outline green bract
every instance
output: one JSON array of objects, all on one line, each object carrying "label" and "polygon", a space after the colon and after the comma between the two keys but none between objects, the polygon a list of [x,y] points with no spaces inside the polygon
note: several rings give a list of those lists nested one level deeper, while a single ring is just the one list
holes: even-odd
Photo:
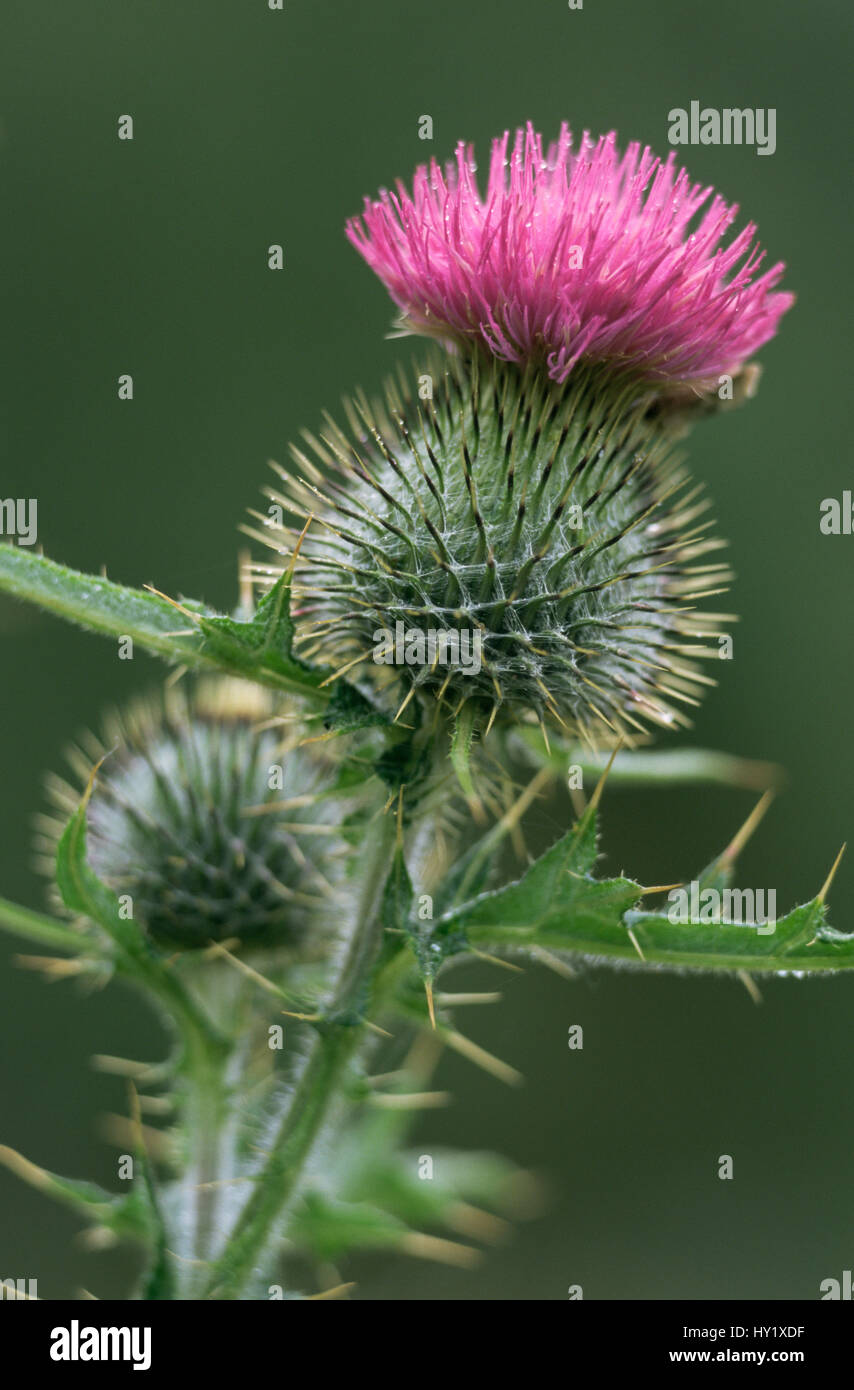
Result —
[{"label": "green bract", "polygon": [[719,616],[695,612],[696,599],[726,582],[726,567],[698,562],[721,544],[707,536],[706,505],[674,454],[674,426],[648,389],[634,380],[579,368],[564,388],[511,365],[430,357],[423,369],[388,386],[383,401],[373,407],[361,396],[348,404],[349,435],[330,423],[319,439],[308,436],[311,455],[294,449],[299,477],[286,475],[265,522],[262,538],[280,552],[298,551],[293,585],[301,653],[386,691],[395,709],[414,695],[439,701],[452,715],[471,700],[476,728],[485,729],[496,717],[553,722],[589,738],[629,737],[651,723],[667,726],[686,721],[677,706],[694,702],[704,683],[692,657],[719,654],[706,640],[717,633]]}]

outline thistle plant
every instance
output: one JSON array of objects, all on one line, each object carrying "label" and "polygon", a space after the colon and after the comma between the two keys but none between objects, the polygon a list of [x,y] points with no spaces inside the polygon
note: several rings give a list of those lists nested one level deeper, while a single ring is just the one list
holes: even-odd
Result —
[{"label": "thistle plant", "polygon": [[[69,620],[161,655],[180,675],[112,716],[70,752],[72,779],[50,779],[51,813],[39,821],[39,850],[53,882],[45,912],[0,901],[0,925],[51,952],[35,962],[50,976],[128,980],[166,1020],[175,1044],[164,1060],[103,1060],[129,1079],[129,1115],[123,1135],[132,1163],[113,1192],[48,1172],[6,1146],[0,1155],[21,1177],[75,1209],[100,1239],[133,1239],[147,1252],[136,1298],[225,1300],[305,1297],[347,1289],[345,1259],[355,1249],[384,1249],[467,1264],[507,1218],[522,1214],[531,1181],[498,1155],[441,1153],[427,1167],[406,1141],[414,1116],[443,1099],[429,1081],[441,1049],[451,1047],[501,1081],[517,1081],[512,1062],[484,1053],[456,1024],[468,996],[445,988],[451,966],[474,957],[539,963],[565,974],[578,961],[741,975],[827,973],[854,967],[854,937],[828,924],[826,900],[833,872],[815,895],[774,922],[733,920],[724,907],[739,851],[767,805],[774,769],[704,750],[650,748],[653,732],[687,725],[732,617],[718,603],[730,580],[703,490],[686,471],[684,438],[702,417],[753,396],[760,375],[751,355],[772,337],[793,296],[777,288],[784,267],[762,268],[752,224],[727,241],[737,209],[636,144],[620,155],[614,135],[574,146],[566,126],[548,151],[532,127],[494,141],[486,191],[479,191],[470,148],[366,203],[347,235],[393,296],[400,331],[432,341],[373,401],[359,393],[304,439],[244,528],[261,547],[241,572],[241,598],[230,615],[189,597],[134,590],[11,546],[0,549],[0,587]],[[689,911],[672,912],[663,888],[597,873],[600,807],[608,783],[721,782],[765,791],[746,823],[698,875]],[[538,859],[524,851],[527,816],[539,798],[569,784],[575,817]]]}]

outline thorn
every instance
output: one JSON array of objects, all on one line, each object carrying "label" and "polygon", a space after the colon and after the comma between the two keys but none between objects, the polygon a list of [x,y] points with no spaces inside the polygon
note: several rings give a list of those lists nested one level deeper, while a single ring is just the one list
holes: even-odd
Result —
[{"label": "thorn", "polygon": [[847,841],[842,846],[819,894],[816,901],[820,904],[823,905],[847,846]]},{"label": "thorn", "polygon": [[166,1254],[183,1264],[190,1265],[197,1267],[209,1267],[210,1262],[206,1260],[193,1258],[182,1255],[168,1247],[164,1247]]},{"label": "thorn", "polygon": [[354,667],[369,658],[370,653],[365,653],[355,658],[341,667],[320,683],[317,689],[322,689],[341,677]]},{"label": "thorn", "polygon": [[95,1069],[108,1074],[136,1077],[140,1082],[150,1078],[153,1069],[156,1074],[157,1064],[150,1064],[103,1054],[96,1054],[91,1059],[92,1065]]},{"label": "thorn", "polygon": [[369,1030],[385,1038],[393,1039],[393,1034],[370,1020],[364,1019],[362,1021],[364,1026]]},{"label": "thorn", "polygon": [[289,567],[287,572],[289,580],[292,580],[294,574],[296,563],[302,543],[314,517],[313,514],[310,514],[300,535],[294,547]]},{"label": "thorn", "polygon": [[391,723],[396,724],[412,699],[416,693],[417,687],[413,685],[401,703]]},{"label": "thorn", "polygon": [[178,666],[169,674],[164,683],[164,688],[168,690],[178,683],[187,673],[189,669],[188,665],[183,664]]},{"label": "thorn", "polygon": [[305,1295],[305,1301],[312,1301],[333,1300],[341,1298],[346,1298],[350,1291],[358,1286],[354,1280],[347,1283],[343,1283],[313,1295]]},{"label": "thorn", "polygon": [[479,1004],[490,1004],[500,1002],[503,996],[498,992],[474,992],[452,993],[444,992],[436,995],[436,1002],[441,1007],[456,1007]]},{"label": "thorn", "polygon": [[119,1239],[112,1230],[103,1226],[96,1226],[80,1232],[76,1238],[76,1243],[87,1253],[97,1253],[111,1249],[119,1243]]},{"label": "thorn", "polygon": [[410,1048],[402,1064],[402,1070],[405,1076],[416,1079],[423,1084],[430,1078],[443,1052],[443,1038],[441,1033],[421,1029],[415,1034]]},{"label": "thorn", "polygon": [[254,591],[251,572],[252,557],[248,547],[241,547],[237,556],[238,567],[239,605],[241,609],[251,613],[254,609]]},{"label": "thorn", "polygon": [[640,946],[632,928],[628,928],[627,931],[629,937],[641,961],[646,963],[646,961]]},{"label": "thorn", "polygon": [[750,996],[755,1005],[759,1005],[763,1002],[761,993],[755,981],[746,971],[742,969],[737,972],[738,977]]},{"label": "thorn", "polygon": [[62,979],[85,973],[90,968],[91,962],[84,960],[61,957],[33,956],[21,954],[15,954],[14,959],[16,964],[23,968],[42,972],[51,983]]},{"label": "thorn", "polygon": [[272,982],[245,962],[236,957],[226,948],[224,944],[212,941],[205,953],[206,956],[218,956],[226,960],[265,990],[281,998],[288,998],[287,994]]},{"label": "thorn", "polygon": [[203,1191],[223,1187],[237,1185],[241,1185],[255,1182],[254,1178],[247,1175],[208,1181],[192,1185],[194,1191]]},{"label": "thorn", "polygon": [[620,737],[613,750],[609,760],[595,788],[587,809],[589,813],[598,807],[608,777],[612,768],[617,755],[623,746],[625,739]]},{"label": "thorn", "polygon": [[509,1222],[487,1211],[481,1209],[467,1202],[459,1200],[445,1214],[444,1219],[449,1226],[468,1238],[482,1241],[489,1244],[498,1244],[504,1240],[511,1228]]},{"label": "thorn", "polygon": [[521,1073],[458,1032],[449,1029],[443,1031],[442,1035],[447,1044],[461,1055],[488,1073],[510,1085],[520,1085],[524,1079]]},{"label": "thorn", "polygon": [[370,1103],[375,1107],[391,1110],[420,1110],[442,1108],[451,1103],[452,1099],[451,1093],[440,1091],[429,1091],[413,1093],[378,1093],[371,1096]]},{"label": "thorn", "polygon": [[117,1114],[107,1114],[102,1117],[99,1127],[103,1136],[109,1143],[138,1147],[143,1150],[147,1157],[165,1161],[174,1154],[171,1137],[167,1131],[144,1125]]},{"label": "thorn", "polygon": [[[80,805],[81,812],[87,806],[91,797],[98,772],[103,763],[110,754],[107,752],[102,755],[92,767],[82,799]],[[115,751],[115,749],[109,751]]]},{"label": "thorn", "polygon": [[432,1028],[436,1030],[436,1021],[432,983],[429,979],[425,979],[424,984],[429,1014]]},{"label": "thorn", "polygon": [[574,980],[578,978],[578,972],[567,963],[544,948],[539,946],[535,946],[531,948],[531,954],[542,964],[556,974],[568,980]]},{"label": "thorn", "polygon": [[764,793],[743,825],[721,856],[721,863],[726,863],[735,860],[754,832],[774,798],[774,789],[769,789]]},{"label": "thorn", "polygon": [[174,1111],[174,1102],[169,1096],[163,1096],[141,1095],[139,1099],[140,1111],[150,1114],[169,1115]]},{"label": "thorn", "polygon": [[178,602],[148,583],[141,586],[147,591],[160,598],[190,619],[197,627],[201,620],[200,616],[194,613]]},{"label": "thorn", "polygon": [[543,767],[536,774],[532,780],[519,796],[517,800],[504,815],[496,827],[496,833],[505,833],[513,829],[519,822],[524,813],[536,797],[543,786],[552,779],[552,770],[548,767]]},{"label": "thorn", "polygon": [[641,887],[640,891],[641,895],[647,895],[665,892],[680,888],[685,885],[681,883],[674,883],[666,885],[658,885],[646,887]]},{"label": "thorn", "polygon": [[524,968],[514,963],[478,950],[470,946],[469,948],[470,952],[483,961],[516,973],[524,973]]},{"label": "thorn", "polygon": [[29,1160],[15,1150],[5,1145],[0,1145],[0,1162],[16,1176],[35,1188],[42,1190],[49,1189],[53,1183],[47,1171]]},{"label": "thorn", "polygon": [[463,1268],[473,1268],[480,1260],[480,1253],[471,1247],[441,1238],[417,1232],[409,1232],[402,1237],[398,1248],[404,1252],[413,1256]]},{"label": "thorn", "polygon": [[365,1083],[372,1088],[381,1086],[388,1083],[394,1083],[401,1082],[406,1079],[407,1071],[405,1066],[389,1072],[364,1077]]}]

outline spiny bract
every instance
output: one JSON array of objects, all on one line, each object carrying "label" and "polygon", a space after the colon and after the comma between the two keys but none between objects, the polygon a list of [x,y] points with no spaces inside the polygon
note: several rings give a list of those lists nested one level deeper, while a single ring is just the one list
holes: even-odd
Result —
[{"label": "spiny bract", "polygon": [[283,554],[296,552],[294,597],[302,655],[392,688],[397,707],[416,696],[434,695],[453,715],[468,701],[482,731],[497,715],[550,720],[596,741],[643,730],[646,721],[668,726],[683,719],[671,702],[694,703],[701,684],[710,684],[689,658],[719,653],[702,642],[715,634],[723,615],[695,613],[694,600],[726,583],[726,567],[692,563],[721,544],[707,536],[706,505],[673,453],[673,432],[652,391],[633,379],[578,366],[565,388],[509,364],[433,356],[413,376],[388,385],[384,402],[372,407],[361,394],[346,406],[351,437],[330,421],[320,439],[306,435],[313,458],[294,448],[299,478],[280,470],[284,485],[255,535]]},{"label": "spiny bract", "polygon": [[[94,763],[103,758],[87,808],[89,861],[92,868],[117,894],[130,896],[133,916],[156,941],[181,947],[201,947],[230,938],[241,945],[279,945],[303,948],[311,931],[311,951],[328,932],[318,908],[329,918],[330,883],[313,865],[300,823],[325,819],[314,803],[324,777],[322,765],[292,741],[272,715],[271,699],[264,691],[238,680],[201,681],[191,696],[172,689],[163,700],[139,702],[105,723],[103,743],[87,735],[84,749],[71,749],[71,764],[85,785]],[[55,777],[48,782],[50,797],[66,817],[79,804],[81,792]],[[52,850],[64,824],[43,817],[43,848]]]}]

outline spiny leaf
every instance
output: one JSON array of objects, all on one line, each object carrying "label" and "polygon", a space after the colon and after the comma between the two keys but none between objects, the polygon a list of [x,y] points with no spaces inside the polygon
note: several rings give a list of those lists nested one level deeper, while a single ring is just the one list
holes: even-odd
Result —
[{"label": "spiny leaf", "polygon": [[244,622],[213,613],[206,605],[192,599],[175,604],[158,594],[128,588],[102,577],[83,574],[41,556],[10,545],[1,545],[0,550],[0,589],[90,630],[115,638],[129,637],[141,647],[170,662],[196,669],[215,669],[300,695],[323,706],[327,696],[316,688],[321,678],[290,657],[286,643],[290,619],[279,606],[284,598],[279,586],[261,604],[255,618]]},{"label": "spiny leaf", "polygon": [[491,1206],[511,1212],[522,1184],[520,1171],[510,1161],[491,1153],[482,1152],[462,1153],[434,1149],[431,1153],[433,1167],[431,1180],[425,1181],[418,1176],[422,1156],[417,1151],[401,1154],[374,1153],[374,1162],[361,1173],[358,1184],[348,1184],[346,1173],[342,1173],[342,1193],[354,1200],[372,1202],[408,1225],[421,1228],[439,1223],[453,1226],[456,1208],[463,1202],[484,1202]]},{"label": "spiny leaf", "polygon": [[486,888],[501,843],[497,839],[489,846],[482,840],[477,841],[451,865],[433,891],[433,908],[437,917],[441,917],[459,902],[460,898],[468,900]]},{"label": "spiny leaf", "polygon": [[136,1187],[126,1195],[116,1195],[92,1182],[65,1178],[35,1164],[5,1145],[0,1145],[0,1161],[13,1173],[34,1188],[75,1211],[91,1223],[108,1229],[117,1235],[147,1242],[153,1238],[154,1230],[146,1203]]},{"label": "spiny leaf", "polygon": [[173,1262],[167,1247],[167,1237],[158,1197],[145,1148],[140,1138],[136,1146],[135,1160],[138,1176],[134,1190],[144,1209],[152,1235],[152,1254],[150,1264],[143,1277],[142,1298],[147,1301],[156,1300],[160,1302],[176,1298]]},{"label": "spiny leaf", "polygon": [[414,890],[404,857],[402,847],[398,844],[384,888],[381,912],[383,926],[385,930],[393,932],[409,931],[414,894]]},{"label": "spiny leaf", "polygon": [[332,731],[344,733],[371,727],[388,725],[390,721],[388,716],[377,708],[355,687],[340,680],[334,685],[332,696],[323,715],[323,726]]},{"label": "spiny leaf", "polygon": [[[469,948],[525,950],[532,947],[575,953],[592,958],[671,967],[733,971],[814,972],[854,968],[854,934],[840,933],[828,925],[824,899],[828,885],[817,896],[773,924],[721,920],[706,922],[696,912],[688,922],[673,920],[666,913],[640,911],[637,907],[645,891],[639,883],[624,877],[598,880],[591,875],[596,853],[596,813],[591,806],[575,827],[536,862],[518,882],[485,894],[444,915],[432,928],[431,943],[438,963]],[[721,894],[730,884],[738,838],[697,877],[698,890],[712,888]]]},{"label": "spiny leaf", "polygon": [[340,1202],[320,1193],[309,1193],[289,1228],[289,1239],[298,1245],[306,1247],[319,1259],[335,1260],[355,1249],[382,1249],[398,1245],[407,1228],[397,1219],[379,1208],[363,1203]]},{"label": "spiny leaf", "polygon": [[315,1258],[334,1261],[356,1249],[393,1249],[455,1265],[469,1266],[477,1260],[477,1252],[470,1247],[412,1230],[389,1213],[366,1203],[342,1202],[314,1192],[307,1195],[289,1231],[289,1239],[311,1252]]},{"label": "spiny leaf", "polygon": [[80,805],[71,817],[57,847],[56,866],[57,884],[66,907],[74,913],[88,917],[106,930],[123,956],[133,959],[147,954],[147,942],[137,923],[131,918],[122,918],[116,896],[97,876],[87,863],[86,856],[87,827],[86,822],[86,810],[94,778],[94,771],[93,778]]},{"label": "spiny leaf", "polygon": [[292,655],[294,624],[290,614],[291,579],[289,573],[284,573],[269,592],[261,599],[253,615],[246,619],[227,616],[200,615],[199,626],[205,638],[203,651],[247,672],[268,671],[294,684],[313,688],[319,685],[325,673],[315,672],[308,665]]}]

